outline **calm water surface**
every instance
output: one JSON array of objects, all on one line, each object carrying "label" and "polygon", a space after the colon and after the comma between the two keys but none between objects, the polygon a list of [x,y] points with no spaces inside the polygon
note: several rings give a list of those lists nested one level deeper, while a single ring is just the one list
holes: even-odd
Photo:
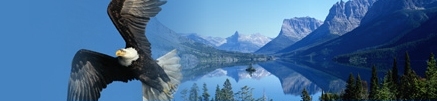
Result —
[{"label": "calm water surface", "polygon": [[[355,75],[359,74],[362,80],[370,81],[371,71],[367,64],[363,64],[362,66],[356,66],[344,65],[328,61],[320,61],[318,62],[310,61],[276,60],[278,61],[273,61],[258,63],[253,63],[253,66],[257,71],[250,73],[244,70],[252,63],[227,64],[213,65],[210,64],[206,65],[200,65],[193,68],[183,70],[184,77],[178,91],[175,95],[175,101],[183,101],[181,91],[185,89],[189,90],[195,82],[199,88],[199,96],[203,92],[202,88],[204,83],[207,85],[208,91],[212,98],[214,97],[216,86],[219,85],[221,89],[226,79],[230,80],[234,93],[238,92],[243,86],[247,86],[254,88],[253,93],[253,97],[256,99],[265,96],[269,99],[273,99],[275,101],[297,101],[301,100],[300,94],[305,87],[311,95],[314,101],[318,101],[322,91],[328,92],[339,93],[345,88],[347,78],[351,72]],[[378,62],[381,68],[378,72],[380,78],[382,78],[386,71],[391,68],[391,62],[389,61]],[[402,72],[402,63],[398,62],[399,71]],[[421,72],[422,68],[416,68]]]}]

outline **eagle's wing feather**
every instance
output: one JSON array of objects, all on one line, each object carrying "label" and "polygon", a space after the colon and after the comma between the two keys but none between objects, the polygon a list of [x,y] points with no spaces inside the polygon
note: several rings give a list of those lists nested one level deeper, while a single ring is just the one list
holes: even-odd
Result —
[{"label": "eagle's wing feather", "polygon": [[137,50],[140,55],[139,60],[142,60],[143,65],[143,71],[151,72],[155,73],[145,73],[139,76],[139,78],[146,78],[141,80],[149,80],[143,83],[150,83],[151,86],[155,86],[154,88],[160,89],[163,88],[155,84],[159,82],[158,77],[160,77],[166,82],[171,80],[166,74],[162,68],[158,66],[158,65],[155,61],[151,56],[151,46],[145,35],[145,28],[150,18],[156,16],[159,12],[161,10],[160,6],[166,3],[166,1],[154,0],[112,0],[109,5],[107,10],[110,17],[113,23],[116,27],[125,41],[126,43],[126,47],[133,47]]},{"label": "eagle's wing feather", "polygon": [[134,76],[128,73],[129,70],[119,65],[117,59],[107,55],[87,50],[81,48],[75,55],[72,62],[72,67],[69,81],[68,86],[68,94],[67,101],[96,101],[100,98],[100,93],[107,85],[114,81],[121,81],[126,82],[130,80],[134,79]]},{"label": "eagle's wing feather", "polygon": [[145,35],[145,28],[147,23],[150,19],[152,17],[156,16],[161,9],[162,8],[158,7],[166,3],[166,1],[154,0],[112,0],[108,7],[108,14],[110,17],[113,23],[116,27],[125,41],[126,43],[126,47],[135,47],[140,48],[140,51],[142,51],[147,54],[150,54],[151,52],[150,48],[150,44]]},{"label": "eagle's wing feather", "polygon": [[176,50],[173,50],[157,59],[158,61],[158,65],[163,69],[164,69],[165,74],[167,74],[170,80],[168,81],[164,81],[160,78],[157,79],[160,81],[158,85],[161,85],[162,89],[162,90],[157,89],[152,86],[146,85],[148,84],[143,84],[143,101],[167,101],[173,98],[173,93],[176,92],[177,88],[180,83],[180,81],[182,78],[181,69],[181,65],[179,64],[180,58],[177,54]]},{"label": "eagle's wing feather", "polygon": [[147,24],[151,17],[156,16],[161,9],[160,6],[166,3],[166,1],[154,0],[112,0],[108,7],[108,13],[113,23],[122,36],[126,43],[126,47],[133,47],[137,50],[140,55],[140,67],[145,67],[139,69],[140,75],[138,75],[139,80],[143,82],[143,100],[168,100],[172,98],[172,95],[176,90],[182,75],[180,73],[179,57],[176,55],[176,51],[173,51],[165,55],[166,58],[160,58],[158,62],[151,58],[151,46],[145,35],[146,30],[145,29]]}]

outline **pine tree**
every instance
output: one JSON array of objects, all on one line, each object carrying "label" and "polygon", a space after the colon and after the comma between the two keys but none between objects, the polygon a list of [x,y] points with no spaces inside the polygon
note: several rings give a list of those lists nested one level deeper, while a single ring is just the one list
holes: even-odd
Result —
[{"label": "pine tree", "polygon": [[204,99],[200,96],[198,96],[198,101],[202,101]]},{"label": "pine tree", "polygon": [[198,93],[199,89],[196,83],[194,83],[191,88],[189,96],[189,100],[192,101],[198,101],[198,97],[199,97]]},{"label": "pine tree", "polygon": [[205,82],[203,85],[203,90],[202,88],[203,92],[203,95],[202,93],[203,100],[201,101],[209,101],[210,94],[208,92],[207,86]]},{"label": "pine tree", "polygon": [[263,96],[255,100],[256,101],[268,101],[267,96],[266,97],[264,93]]},{"label": "pine tree", "polygon": [[[385,76],[383,77],[387,77],[383,79],[383,83],[384,82],[392,83],[393,84],[388,86],[395,86],[395,84],[392,79],[393,77],[393,75],[391,74],[393,74],[391,70],[388,70]],[[387,81],[384,80],[387,79]],[[391,87],[390,88],[391,90]]]},{"label": "pine tree", "polygon": [[386,73],[386,77],[385,77],[382,85],[380,86],[385,87],[389,89],[389,93],[387,94],[390,96],[387,96],[389,100],[396,100],[398,97],[397,98],[398,94],[398,83],[394,82],[396,81],[391,79],[393,79],[393,74],[391,70],[390,70]]},{"label": "pine tree", "polygon": [[392,79],[394,83],[398,84],[399,82],[399,77],[398,72],[397,61],[395,57],[394,60],[392,70]]},{"label": "pine tree", "polygon": [[391,73],[390,77],[391,75],[391,82],[389,83],[391,92],[395,94],[396,96],[396,98],[400,98],[400,94],[398,90],[399,88],[399,77],[397,64],[397,60],[398,59],[394,58],[393,65]]},{"label": "pine tree", "polygon": [[376,96],[379,84],[378,82],[377,71],[375,65],[372,67],[372,73],[371,80],[370,84],[371,83],[370,87],[369,98],[371,100],[376,100]]},{"label": "pine tree", "polygon": [[[265,90],[263,90],[263,94],[262,97],[259,98],[254,101],[268,101],[268,98],[266,94],[265,95]],[[272,99],[269,100],[272,101]]]},{"label": "pine tree", "polygon": [[184,101],[188,101],[187,94],[188,94],[188,90],[186,88],[182,90],[181,93],[181,97],[183,100]]},{"label": "pine tree", "polygon": [[397,97],[396,96],[392,91],[391,93],[390,86],[392,86],[392,84],[390,83],[392,83],[391,79],[392,79],[391,75],[392,75],[391,71],[388,71],[384,78],[383,82],[380,88],[376,90],[377,94],[376,93],[375,98],[372,100],[393,100]]},{"label": "pine tree", "polygon": [[345,92],[342,96],[342,99],[345,100],[355,100],[354,98],[356,90],[355,89],[355,82],[356,84],[354,77],[352,73],[350,73],[349,78],[347,82]]},{"label": "pine tree", "polygon": [[408,75],[412,74],[413,70],[411,69],[410,60],[408,52],[406,52],[405,55],[405,66],[404,75]]},{"label": "pine tree", "polygon": [[323,101],[327,101],[329,99],[327,95],[325,94],[323,90],[322,89],[322,93],[319,99],[319,100]]},{"label": "pine tree", "polygon": [[410,98],[409,97],[409,93],[413,93],[411,91],[411,88],[413,84],[410,83],[411,78],[408,77],[410,74],[411,73],[410,62],[409,58],[408,53],[405,53],[405,63],[404,72],[402,76],[401,76],[399,88],[400,98],[403,99],[412,99]]},{"label": "pine tree", "polygon": [[247,87],[249,86],[245,86],[241,88],[241,91],[239,91],[234,95],[239,99],[237,100],[246,101],[252,101],[256,100],[254,99],[252,94],[253,88]]},{"label": "pine tree", "polygon": [[359,74],[358,74],[356,79],[355,88],[356,91],[354,95],[355,95],[355,98],[353,99],[359,100],[363,100],[365,96],[365,89],[364,89],[362,80]]},{"label": "pine tree", "polygon": [[426,95],[426,99],[435,100],[437,100],[437,66],[435,58],[433,53],[432,52],[427,62],[427,69],[425,75],[427,80],[426,83],[426,89],[427,87]]},{"label": "pine tree", "polygon": [[337,94],[331,93],[327,93],[323,91],[322,90],[322,94],[320,98],[318,98],[322,101],[336,101],[340,100],[340,96]]},{"label": "pine tree", "polygon": [[312,99],[308,92],[307,91],[305,87],[302,92],[301,99],[302,97],[302,101],[311,101]]},{"label": "pine tree", "polygon": [[222,97],[221,91],[219,85],[216,86],[215,97],[215,101],[222,101],[223,100]]},{"label": "pine tree", "polygon": [[401,99],[409,100],[414,99],[418,98],[420,94],[419,88],[421,87],[417,87],[422,84],[420,83],[419,82],[419,78],[416,74],[411,68],[410,63],[410,59],[408,53],[409,52],[406,52],[405,57],[405,68],[404,73],[401,77],[400,82],[399,93],[401,93],[400,96]]},{"label": "pine tree", "polygon": [[221,91],[222,95],[220,96],[224,98],[221,100],[228,101],[233,101],[234,99],[233,93],[234,94],[232,90],[232,86],[229,80],[230,79],[226,79],[226,80],[223,85],[223,89],[222,87]]},{"label": "pine tree", "polygon": [[426,80],[423,78],[419,78],[421,77],[417,76],[418,77],[415,82],[413,83],[415,83],[414,87],[414,91],[417,93],[413,94],[414,99],[413,97],[413,99],[418,100],[425,100],[427,97],[427,89],[429,88],[426,88]]}]

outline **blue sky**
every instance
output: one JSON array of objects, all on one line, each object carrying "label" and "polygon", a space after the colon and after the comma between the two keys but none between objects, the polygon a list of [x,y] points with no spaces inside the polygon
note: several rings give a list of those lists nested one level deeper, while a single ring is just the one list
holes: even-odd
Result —
[{"label": "blue sky", "polygon": [[[61,101],[66,99],[67,87],[71,66],[71,60],[77,50],[84,48],[93,50],[114,56],[115,50],[124,47],[124,42],[113,25],[106,13],[106,8],[110,0],[23,0],[5,0],[0,7],[1,14],[0,19],[0,27],[1,33],[0,42],[2,57],[0,76],[1,83],[0,88],[0,100],[16,101]],[[234,1],[206,0],[169,0],[167,4],[163,6],[163,10],[157,17],[162,23],[177,32],[183,33],[194,32],[210,36],[220,36],[224,37],[229,36],[237,30],[243,33],[253,33],[270,34],[266,36],[273,37],[277,35],[284,18],[288,18],[306,16],[311,16],[321,20],[327,15],[329,7],[339,0],[325,0],[321,1],[313,0],[254,1],[242,0]],[[102,93],[101,101],[141,100],[141,84],[137,81],[126,83],[117,82],[110,85]]]}]

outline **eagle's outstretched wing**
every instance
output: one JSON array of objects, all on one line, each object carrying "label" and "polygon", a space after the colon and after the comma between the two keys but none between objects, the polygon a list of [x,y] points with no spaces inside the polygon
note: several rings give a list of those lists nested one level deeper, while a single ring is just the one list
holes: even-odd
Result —
[{"label": "eagle's outstretched wing", "polygon": [[94,52],[89,50],[81,49],[75,55],[72,62],[72,67],[69,81],[68,86],[68,94],[67,101],[97,101],[103,88],[106,88],[107,84],[109,84],[114,81],[121,81],[126,82],[130,80],[134,79],[134,75],[129,74],[129,69],[125,68],[118,64],[118,59],[101,53]]},{"label": "eagle's outstretched wing", "polygon": [[160,100],[170,100],[178,85],[181,79],[180,66],[179,62],[180,58],[177,56],[176,51],[172,51],[160,58],[156,62],[151,56],[151,46],[145,35],[146,31],[145,29],[147,24],[151,17],[156,16],[161,10],[160,6],[166,3],[166,1],[154,0],[112,0],[108,7],[107,11],[109,16],[126,43],[126,47],[134,47],[139,52],[140,56],[137,62],[142,64],[132,64],[136,67],[140,67],[137,72],[139,74],[138,78],[143,84],[143,100]]},{"label": "eagle's outstretched wing", "polygon": [[[140,80],[144,83],[146,83],[154,88],[163,90],[161,86],[156,83],[161,82],[157,79],[160,78],[165,82],[171,81],[170,79],[164,71],[163,68],[159,67],[155,60],[151,56],[151,46],[145,35],[145,28],[150,18],[156,16],[161,10],[160,6],[166,3],[166,1],[154,0],[112,0],[109,5],[107,11],[113,23],[116,27],[120,34],[126,42],[126,48],[131,47],[135,48],[138,52],[139,56],[138,60],[140,64],[134,67],[141,67],[137,72],[141,72],[139,78],[145,78]],[[152,73],[144,73],[146,72],[154,72]]]},{"label": "eagle's outstretched wing", "polygon": [[112,0],[108,7],[107,12],[111,19],[114,24],[126,43],[126,47],[131,47],[140,48],[140,51],[144,51],[144,53],[149,54],[151,53],[150,44],[145,35],[145,28],[150,18],[156,16],[161,10],[160,6],[166,3],[166,1],[154,0]]}]

